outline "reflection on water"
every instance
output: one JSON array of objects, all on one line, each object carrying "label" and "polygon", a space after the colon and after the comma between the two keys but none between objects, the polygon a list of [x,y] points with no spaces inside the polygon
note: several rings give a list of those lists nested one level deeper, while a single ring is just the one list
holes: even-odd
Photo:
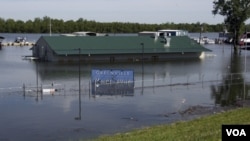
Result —
[{"label": "reflection on water", "polygon": [[244,74],[242,70],[243,70],[242,62],[244,62],[244,60],[239,56],[241,55],[237,53],[233,53],[231,57],[230,66],[228,70],[224,76],[223,76],[221,84],[215,85],[211,85],[211,88],[212,96],[215,100],[215,104],[219,104],[222,106],[227,106],[236,105],[243,106],[244,102],[243,102],[246,98],[248,90],[249,84],[247,84],[245,83],[245,79],[243,76]]},{"label": "reflection on water", "polygon": [[[141,63],[111,63],[102,64],[80,63],[80,82],[79,79],[79,66],[78,62],[59,63],[51,63],[37,62],[26,60],[22,60],[22,56],[32,54],[28,47],[4,47],[0,52],[0,119],[0,140],[68,140],[87,139],[100,135],[126,131],[136,128],[158,124],[170,123],[181,120],[191,119],[202,114],[215,109],[220,106],[237,105],[242,105],[242,100],[250,99],[249,90],[249,83],[250,77],[249,73],[250,67],[248,60],[250,56],[248,51],[242,51],[241,54],[231,54],[231,46],[215,45],[207,45],[213,52],[206,53],[204,59],[186,60],[175,60],[163,62]],[[134,78],[133,83],[118,85],[114,83],[105,84],[97,82],[92,83],[91,72],[93,69],[106,70],[133,70]],[[46,93],[41,91],[46,89]],[[58,91],[49,91],[54,89]]]}]

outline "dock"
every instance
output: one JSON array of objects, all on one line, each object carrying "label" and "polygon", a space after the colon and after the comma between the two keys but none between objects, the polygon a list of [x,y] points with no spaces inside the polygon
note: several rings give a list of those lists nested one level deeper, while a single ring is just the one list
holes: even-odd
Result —
[{"label": "dock", "polygon": [[8,42],[6,43],[1,43],[2,48],[3,47],[10,46],[21,46],[19,47],[28,46],[30,47],[36,44],[32,42],[23,42],[19,43],[13,42]]}]

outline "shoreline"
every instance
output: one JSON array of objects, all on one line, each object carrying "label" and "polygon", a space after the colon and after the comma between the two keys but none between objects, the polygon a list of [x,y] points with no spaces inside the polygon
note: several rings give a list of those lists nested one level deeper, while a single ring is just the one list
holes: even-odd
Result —
[{"label": "shoreline", "polygon": [[221,126],[225,124],[236,124],[234,123],[245,125],[249,123],[249,112],[250,105],[246,105],[242,107],[223,107],[215,110],[214,113],[210,113],[202,114],[198,116],[191,119],[178,121],[168,124],[164,124],[149,126],[128,131],[124,132],[120,132],[113,134],[106,134],[98,136],[99,137],[88,139],[93,141],[120,140],[163,140],[161,139],[168,140],[185,140],[189,141],[196,140],[217,140],[221,138]]}]

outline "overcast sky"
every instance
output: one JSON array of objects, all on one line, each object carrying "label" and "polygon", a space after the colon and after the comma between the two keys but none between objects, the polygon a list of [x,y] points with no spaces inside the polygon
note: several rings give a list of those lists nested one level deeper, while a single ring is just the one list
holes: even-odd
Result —
[{"label": "overcast sky", "polygon": [[194,23],[198,22],[212,24],[223,23],[223,17],[219,15],[214,16],[211,12],[213,8],[213,0],[1,0],[1,6],[0,10],[1,14],[1,18],[7,19],[11,18],[17,20],[21,20],[26,21],[30,19],[32,20],[37,17],[42,18],[46,16],[56,19],[71,20],[76,20],[80,18],[90,20],[94,20],[100,22],[127,22],[150,23],[164,23],[168,22],[181,23]]}]

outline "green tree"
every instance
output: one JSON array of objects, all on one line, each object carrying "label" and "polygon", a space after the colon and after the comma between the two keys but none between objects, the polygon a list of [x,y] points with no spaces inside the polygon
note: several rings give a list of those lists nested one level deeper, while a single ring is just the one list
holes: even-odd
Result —
[{"label": "green tree", "polygon": [[[181,29],[186,30],[190,32],[200,32],[201,26],[200,22],[189,24],[191,23],[179,23],[181,24],[169,23],[170,22],[159,24],[133,23],[125,22],[127,23],[117,22],[108,22],[104,23],[91,20],[91,21],[80,18],[76,21],[72,20],[65,21],[61,19],[52,19],[47,16],[41,18],[34,18],[33,20],[29,20],[25,22],[20,20],[15,21],[14,19],[8,19],[6,20],[0,17],[0,32],[13,33],[50,33],[50,22],[52,26],[52,33],[69,33],[79,31],[90,31],[104,33],[137,33],[143,31],[156,31],[162,29]],[[204,28],[204,32],[220,32],[224,24],[210,25],[202,22]],[[245,29],[249,30],[249,24]]]},{"label": "green tree", "polygon": [[60,20],[56,19],[51,19],[52,32],[55,33],[66,33],[65,29],[64,28],[64,22],[61,18]]},{"label": "green tree", "polygon": [[216,0],[212,3],[214,4],[214,8],[212,11],[212,12],[214,15],[219,14],[225,17],[225,19],[224,21],[229,31],[234,33],[234,50],[237,51],[237,45],[241,31],[244,26],[244,22],[249,18],[250,18],[250,0]]},{"label": "green tree", "polygon": [[41,31],[42,23],[42,19],[40,18],[35,18],[33,22],[33,27],[32,25],[33,29],[33,32],[36,33],[43,33]]},{"label": "green tree", "polygon": [[2,18],[0,18],[0,32],[5,32],[4,28],[5,30],[5,20]]},{"label": "green tree", "polygon": [[26,20],[25,27],[25,32],[28,33],[34,33],[33,22],[34,21],[29,20],[27,22]]},{"label": "green tree", "polygon": [[42,18],[44,19],[41,20],[41,24],[40,27],[41,25],[40,29],[41,33],[49,33],[50,31],[50,27],[51,21],[50,17],[46,16]]},{"label": "green tree", "polygon": [[7,24],[5,26],[6,32],[10,33],[14,33],[15,31],[15,29],[16,23],[14,19],[8,19],[5,24]]},{"label": "green tree", "polygon": [[17,23],[14,25],[16,25],[14,30],[15,30],[16,33],[24,33],[25,31],[25,23],[23,21],[19,20],[15,22]]}]

